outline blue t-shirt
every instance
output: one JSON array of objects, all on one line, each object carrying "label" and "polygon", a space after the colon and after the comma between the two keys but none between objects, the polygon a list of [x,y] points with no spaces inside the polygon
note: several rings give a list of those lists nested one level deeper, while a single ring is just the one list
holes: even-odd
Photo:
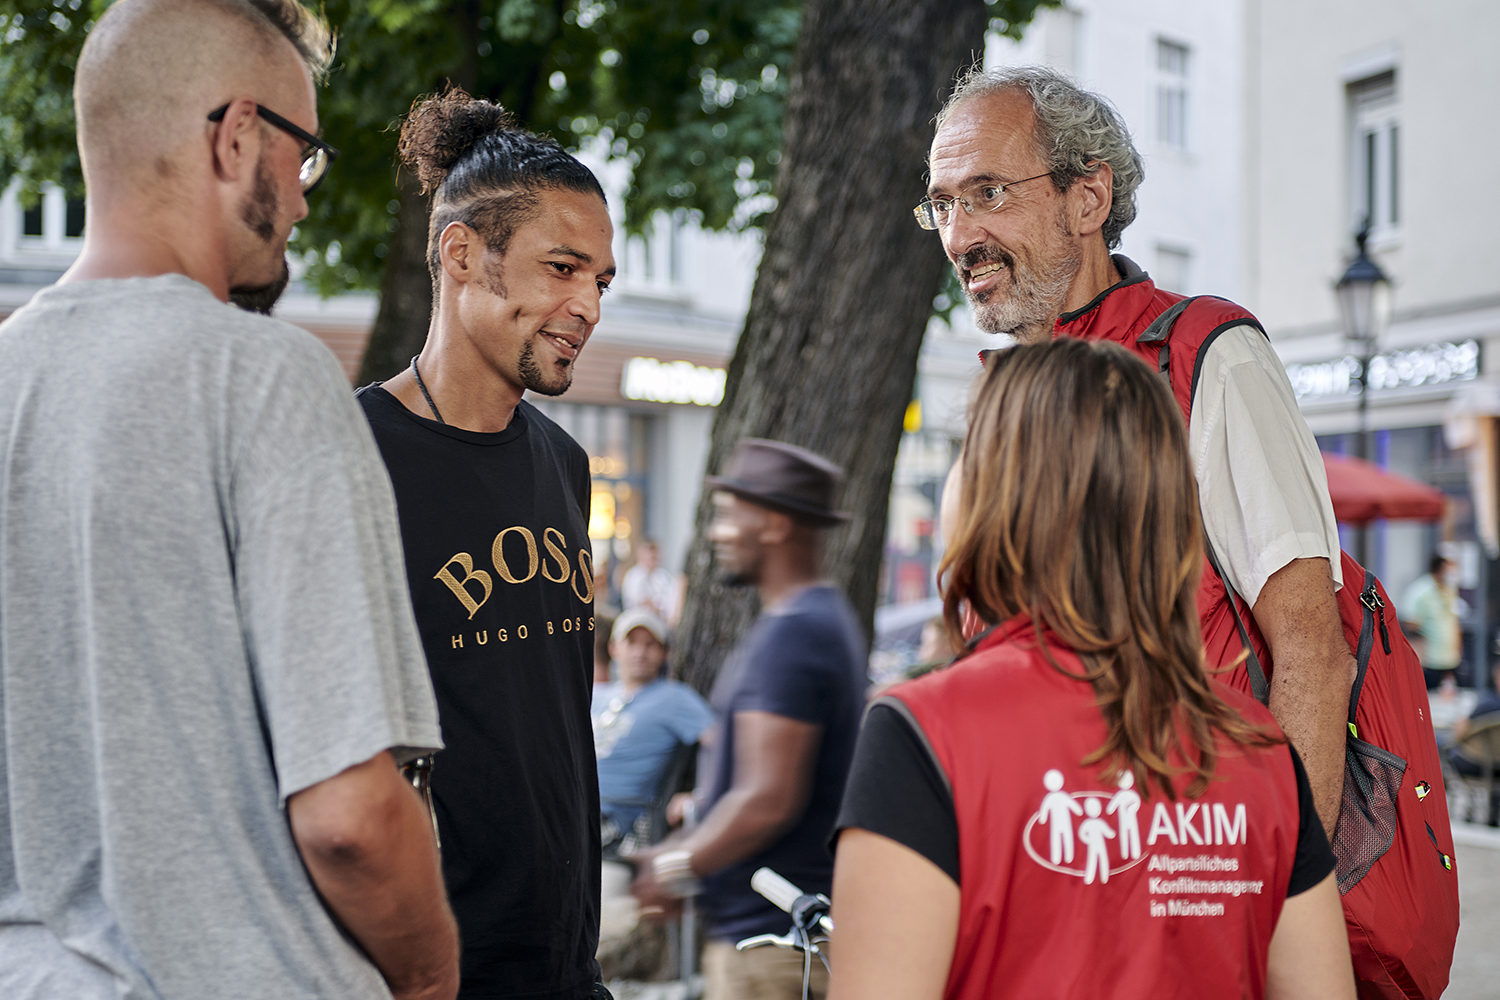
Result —
[{"label": "blue t-shirt", "polygon": [[722,728],[699,770],[700,785],[707,788],[703,807],[709,812],[732,784],[735,752],[734,713],[761,710],[823,727],[809,798],[801,818],[786,834],[759,854],[707,877],[701,902],[709,917],[708,935],[730,941],[756,934],[786,931],[791,919],[748,885],[757,868],[768,866],[807,892],[831,892],[833,859],[826,845],[838,812],[863,709],[867,675],[864,637],[846,596],[829,584],[805,588],[781,608],[760,614],[746,637],[726,661],[710,698]]},{"label": "blue t-shirt", "polygon": [[[701,733],[713,723],[713,713],[703,698],[686,685],[661,678],[641,688],[627,702],[618,682],[595,686],[591,707],[602,811],[622,831],[628,830],[655,794],[662,773],[677,748],[697,743]],[[615,702],[624,703],[611,710]]]}]

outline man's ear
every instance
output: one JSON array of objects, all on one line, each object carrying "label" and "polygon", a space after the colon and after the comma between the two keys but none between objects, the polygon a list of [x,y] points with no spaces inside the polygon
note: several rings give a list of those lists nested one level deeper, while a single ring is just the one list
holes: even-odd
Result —
[{"label": "man's ear", "polygon": [[483,245],[475,231],[462,222],[455,221],[447,224],[439,236],[439,253],[441,267],[449,278],[462,285],[472,281],[480,274]]},{"label": "man's ear", "polygon": [[215,124],[212,136],[213,165],[217,179],[231,184],[241,180],[252,180],[261,151],[262,137],[259,118],[255,101],[248,97],[240,97],[230,102],[221,120]]},{"label": "man's ear", "polygon": [[1090,235],[1100,230],[1108,218],[1112,207],[1112,195],[1113,173],[1109,164],[1100,162],[1094,173],[1075,180],[1071,190],[1074,231],[1077,236]]},{"label": "man's ear", "polygon": [[789,540],[794,531],[796,526],[791,516],[778,511],[766,510],[759,534],[760,540],[763,545],[774,545],[783,544]]}]

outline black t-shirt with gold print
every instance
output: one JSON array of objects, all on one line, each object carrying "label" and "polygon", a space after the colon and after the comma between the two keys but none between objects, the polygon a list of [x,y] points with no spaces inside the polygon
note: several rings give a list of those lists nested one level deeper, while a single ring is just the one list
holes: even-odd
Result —
[{"label": "black t-shirt with gold print", "polygon": [[596,977],[599,892],[599,801],[590,716],[594,590],[587,524],[590,484],[587,453],[560,428],[523,400],[506,430],[495,433],[468,432],[414,414],[377,384],[358,393],[395,487],[411,593],[433,680],[446,748],[437,757],[432,777],[445,877],[463,941],[461,997],[560,1000],[587,997]]}]

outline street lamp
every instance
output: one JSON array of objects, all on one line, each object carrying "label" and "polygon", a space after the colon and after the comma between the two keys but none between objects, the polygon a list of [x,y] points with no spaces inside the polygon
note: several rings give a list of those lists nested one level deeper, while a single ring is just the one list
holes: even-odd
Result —
[{"label": "street lamp", "polygon": [[[1359,350],[1358,457],[1369,460],[1370,456],[1368,414],[1369,368],[1377,343],[1387,328],[1391,312],[1391,283],[1379,266],[1367,255],[1366,248],[1370,226],[1367,218],[1356,236],[1357,254],[1335,286],[1345,335],[1348,340],[1355,342]],[[1361,564],[1367,564],[1366,527],[1358,529],[1356,557]]]}]

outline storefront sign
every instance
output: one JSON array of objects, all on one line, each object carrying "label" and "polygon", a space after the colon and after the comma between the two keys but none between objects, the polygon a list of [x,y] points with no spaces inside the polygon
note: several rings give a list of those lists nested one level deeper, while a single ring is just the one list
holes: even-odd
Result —
[{"label": "storefront sign", "polygon": [[[1378,390],[1432,385],[1475,379],[1480,371],[1480,344],[1472,339],[1457,344],[1444,342],[1408,349],[1385,352],[1371,357],[1369,371],[1369,387]],[[1297,399],[1359,394],[1360,360],[1352,355],[1330,361],[1312,364],[1293,364],[1285,366]]]},{"label": "storefront sign", "polygon": [[665,362],[649,357],[630,358],[624,368],[621,383],[621,393],[626,399],[670,403],[716,406],[724,396],[726,369],[700,366],[682,360]]}]

